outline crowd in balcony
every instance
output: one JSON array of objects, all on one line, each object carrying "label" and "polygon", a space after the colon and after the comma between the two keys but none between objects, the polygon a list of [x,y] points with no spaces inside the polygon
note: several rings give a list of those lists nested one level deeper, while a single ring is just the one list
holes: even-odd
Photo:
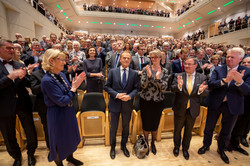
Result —
[{"label": "crowd in balcony", "polygon": [[147,15],[153,16],[166,17],[170,17],[170,13],[169,11],[161,10],[153,10],[138,8],[129,8],[117,6],[105,6],[93,4],[91,5],[87,5],[86,2],[83,6],[84,11],[93,11],[108,12],[123,13],[130,14]]},{"label": "crowd in balcony", "polygon": [[179,16],[191,8],[195,6],[195,2],[196,3],[200,2],[197,0],[188,0],[190,1],[186,4],[183,4],[183,5],[181,9],[177,9],[176,14],[177,15]]},{"label": "crowd in balcony", "polygon": [[241,18],[240,16],[235,20],[231,18],[230,21],[227,22],[225,21],[220,22],[219,27],[218,25],[218,29],[219,35],[228,33],[234,31],[236,31],[250,27],[249,26],[249,17],[246,13],[245,16]]},{"label": "crowd in balcony", "polygon": [[54,24],[57,26],[63,31],[67,34],[72,34],[72,31],[71,30],[64,27],[62,23],[60,23],[56,17],[49,11],[48,10],[45,6],[42,1],[38,0],[26,0],[27,4],[28,3],[41,13],[43,15],[47,18]]}]

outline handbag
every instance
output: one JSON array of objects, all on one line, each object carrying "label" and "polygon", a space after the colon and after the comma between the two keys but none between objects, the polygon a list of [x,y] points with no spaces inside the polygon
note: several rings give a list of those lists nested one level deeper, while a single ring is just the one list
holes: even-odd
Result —
[{"label": "handbag", "polygon": [[149,148],[147,143],[145,139],[142,135],[139,135],[137,140],[136,141],[136,142],[133,147],[133,153],[137,158],[141,159],[145,158],[147,151],[148,153]]}]

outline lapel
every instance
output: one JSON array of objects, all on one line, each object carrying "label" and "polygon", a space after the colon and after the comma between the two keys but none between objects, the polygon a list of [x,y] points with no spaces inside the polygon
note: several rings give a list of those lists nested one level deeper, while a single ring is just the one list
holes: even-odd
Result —
[{"label": "lapel", "polygon": [[187,79],[185,71],[182,75],[183,79],[183,86],[184,84],[183,88],[183,92],[187,94],[188,94],[187,87],[187,83],[186,85]]},{"label": "lapel", "polygon": [[197,73],[196,71],[195,76],[194,82],[191,94],[195,93],[196,91],[197,93],[196,88],[198,88],[197,84],[198,86],[198,80],[200,79],[198,74]]},{"label": "lapel", "polygon": [[9,74],[7,70],[1,61],[0,62],[0,70],[2,70],[5,75],[8,75]]},{"label": "lapel", "polygon": [[226,78],[227,74],[227,65],[223,65],[222,68],[222,78]]},{"label": "lapel", "polygon": [[119,81],[119,85],[122,89],[121,73],[120,68],[120,67],[117,67],[116,70],[118,70],[114,73],[117,73],[118,83]]}]

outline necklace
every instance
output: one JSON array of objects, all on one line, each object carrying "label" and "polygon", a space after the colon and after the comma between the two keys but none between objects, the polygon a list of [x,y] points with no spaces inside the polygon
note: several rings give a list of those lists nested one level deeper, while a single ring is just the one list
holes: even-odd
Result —
[{"label": "necklace", "polygon": [[68,92],[70,88],[70,87],[64,79],[60,74],[59,72],[59,75],[60,77],[63,82],[63,85],[54,74],[55,73],[50,73],[51,76],[64,88],[65,92]]}]

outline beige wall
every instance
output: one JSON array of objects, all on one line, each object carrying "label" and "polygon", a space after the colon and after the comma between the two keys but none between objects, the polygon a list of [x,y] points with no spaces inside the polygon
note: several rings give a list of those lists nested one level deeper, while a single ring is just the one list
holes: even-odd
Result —
[{"label": "beige wall", "polygon": [[35,37],[41,40],[42,35],[50,36],[48,35],[53,32],[59,36],[62,31],[44,16],[27,3],[26,2],[25,0],[0,0],[0,35],[4,38],[12,40],[15,40],[15,33],[20,33],[24,36],[22,37],[28,36],[32,38]]}]

